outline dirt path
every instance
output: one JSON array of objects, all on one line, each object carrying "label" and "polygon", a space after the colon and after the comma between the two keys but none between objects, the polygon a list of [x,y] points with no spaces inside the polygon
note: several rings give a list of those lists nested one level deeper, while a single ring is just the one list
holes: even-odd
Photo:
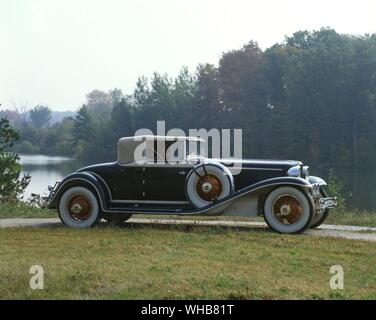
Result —
[{"label": "dirt path", "polygon": [[[333,237],[359,240],[376,241],[376,228],[374,227],[347,226],[331,225],[327,225],[323,224],[319,229],[313,230],[307,230],[304,234],[312,236],[323,237]],[[190,225],[218,226],[237,227],[264,228],[266,227],[265,223],[261,222],[233,221],[210,221],[194,220],[172,219],[143,219],[131,218],[128,222],[139,224],[167,224]],[[10,219],[0,219],[0,229],[5,228],[36,227],[58,227],[62,225],[58,218],[51,218],[47,219],[39,218],[31,218],[23,219],[14,218]]]}]

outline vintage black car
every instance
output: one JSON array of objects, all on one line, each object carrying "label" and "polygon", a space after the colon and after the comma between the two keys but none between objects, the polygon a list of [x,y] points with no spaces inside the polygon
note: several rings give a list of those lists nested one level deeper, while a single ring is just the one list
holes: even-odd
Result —
[{"label": "vintage black car", "polygon": [[[330,209],[336,206],[336,198],[327,196],[325,190],[326,182],[320,178],[309,175],[308,168],[299,161],[283,160],[256,160],[210,159],[191,152],[191,144],[195,143],[199,145],[196,150],[204,149],[205,142],[198,138],[192,137],[139,136],[122,138],[118,142],[117,161],[89,166],[72,173],[49,189],[48,208],[58,209],[60,220],[69,227],[78,228],[88,228],[103,218],[108,221],[124,222],[134,214],[195,215],[263,216],[267,224],[274,230],[281,233],[299,233],[308,228],[315,228],[324,222]],[[168,154],[174,156],[177,150],[183,150],[173,163],[166,161]],[[162,144],[163,155],[157,151]]]}]

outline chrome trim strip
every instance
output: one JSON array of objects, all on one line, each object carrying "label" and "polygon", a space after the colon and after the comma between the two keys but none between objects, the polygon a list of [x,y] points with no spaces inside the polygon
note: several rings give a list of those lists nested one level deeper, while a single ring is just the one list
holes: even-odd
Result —
[{"label": "chrome trim strip", "polygon": [[[147,163],[139,164],[134,162],[125,164],[119,162],[117,163],[123,167],[156,167],[158,168],[162,167],[179,168],[191,168],[195,166],[195,165],[206,164],[210,164],[208,163],[197,163],[193,164],[189,163],[174,164],[164,163]],[[214,163],[218,163],[223,165],[227,168],[231,170],[231,169],[250,170],[256,170],[277,171],[283,171],[283,169],[279,168],[271,168],[249,167],[238,167],[240,166],[235,167],[224,164],[220,162],[212,162]]]},{"label": "chrome trim strip", "polygon": [[283,171],[283,169],[277,168],[261,168],[255,167],[257,168],[251,167],[233,167],[224,165],[230,170],[232,169],[249,170],[259,170],[276,171]]},{"label": "chrome trim strip", "polygon": [[139,168],[148,167],[155,167],[159,168],[161,167],[180,168],[190,168],[197,164],[184,163],[180,164],[159,163],[134,163],[136,162],[128,163],[124,164],[117,161],[118,164],[123,167],[141,167]]},{"label": "chrome trim strip", "polygon": [[115,199],[110,202],[115,203],[131,203],[138,204],[136,203],[154,204],[190,204],[190,202],[188,201],[172,201],[154,200],[117,200]]}]

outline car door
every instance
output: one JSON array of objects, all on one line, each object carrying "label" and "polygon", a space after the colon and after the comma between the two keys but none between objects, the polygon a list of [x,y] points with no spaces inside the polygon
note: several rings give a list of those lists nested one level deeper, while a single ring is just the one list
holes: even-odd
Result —
[{"label": "car door", "polygon": [[135,202],[145,199],[144,179],[145,169],[143,166],[139,166],[131,165],[127,166],[125,165],[120,168],[117,173],[112,176],[110,187],[112,196],[112,202]]},{"label": "car door", "polygon": [[187,165],[152,164],[146,167],[145,170],[145,198],[150,201],[160,202],[174,204],[185,204],[189,203],[186,197],[185,190],[185,185],[186,177],[191,170],[191,166]]}]

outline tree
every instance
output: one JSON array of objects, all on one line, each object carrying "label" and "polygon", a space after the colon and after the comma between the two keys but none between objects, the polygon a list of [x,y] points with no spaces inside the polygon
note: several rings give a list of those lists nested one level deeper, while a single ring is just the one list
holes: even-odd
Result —
[{"label": "tree", "polygon": [[[113,107],[112,97],[111,93],[109,93],[99,90],[94,90],[86,95],[87,101],[86,106],[93,118],[93,120],[101,120],[108,121]],[[118,98],[118,91],[113,92],[113,97]]]},{"label": "tree", "polygon": [[116,140],[124,136],[130,136],[134,133],[133,116],[133,107],[129,101],[123,98],[119,103],[115,105],[112,111],[111,118],[109,125]]},{"label": "tree", "polygon": [[197,67],[196,77],[197,81],[193,101],[194,99],[191,116],[190,118],[191,124],[194,124],[196,128],[205,128],[209,129],[214,128],[220,128],[220,121],[223,109],[223,104],[220,98],[220,84],[218,75],[218,71],[212,64],[204,64]]},{"label": "tree", "polygon": [[13,146],[14,142],[19,139],[19,132],[14,129],[6,118],[2,118],[0,121],[0,202],[8,202],[17,200],[29,183],[30,179],[30,175],[25,175],[20,179],[21,170],[22,168],[19,162],[19,156],[14,153],[7,152],[7,149]]},{"label": "tree", "polygon": [[94,136],[94,131],[95,131],[93,123],[92,117],[89,112],[88,107],[84,105],[79,110],[77,114],[74,119],[72,131],[72,140],[76,145],[81,141],[87,142],[91,140]]},{"label": "tree", "polygon": [[121,102],[121,100],[125,98],[123,93],[121,89],[115,88],[111,90],[110,89],[109,93],[111,97],[112,107],[114,107]]},{"label": "tree", "polygon": [[250,156],[254,156],[265,157],[269,156],[269,150],[265,149],[265,145],[269,135],[274,129],[265,130],[270,116],[270,110],[268,109],[269,85],[265,76],[265,53],[258,47],[257,43],[251,41],[239,50],[235,50],[225,53],[220,60],[218,73],[219,75],[221,91],[221,98],[224,108],[223,112],[227,115],[223,119],[226,123],[226,127],[233,127],[242,128],[245,137],[244,154]]},{"label": "tree", "polygon": [[174,80],[173,88],[172,93],[174,98],[175,108],[175,119],[176,127],[183,129],[186,133],[192,127],[192,123],[189,121],[191,113],[193,108],[194,102],[194,97],[196,89],[196,77],[189,72],[188,68],[184,67],[182,69]]},{"label": "tree", "polygon": [[48,126],[51,119],[51,111],[49,107],[43,106],[37,106],[30,110],[29,115],[30,113],[30,118],[33,124],[36,128],[42,128]]}]

